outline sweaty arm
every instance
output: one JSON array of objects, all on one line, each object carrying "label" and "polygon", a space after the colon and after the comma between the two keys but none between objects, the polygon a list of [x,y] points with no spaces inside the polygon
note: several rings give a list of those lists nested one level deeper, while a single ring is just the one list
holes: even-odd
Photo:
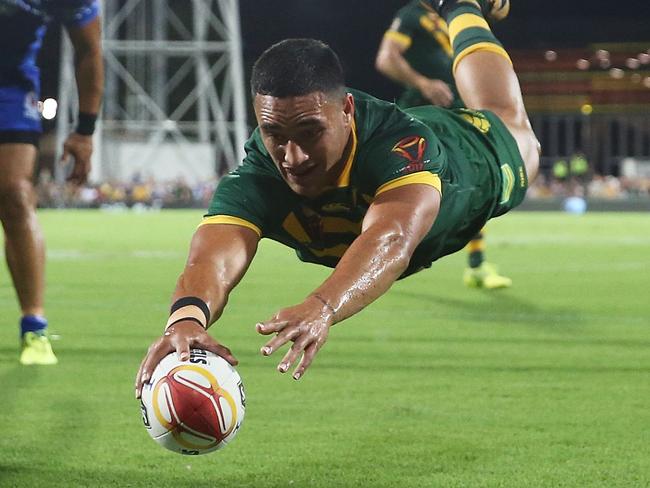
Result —
[{"label": "sweaty arm", "polygon": [[410,184],[380,193],[370,207],[364,219],[361,233],[347,250],[330,276],[299,305],[280,310],[271,320],[257,325],[258,332],[265,335],[276,334],[262,349],[262,354],[269,355],[285,343],[292,341],[293,345],[278,365],[278,370],[284,374],[302,353],[302,359],[293,374],[294,379],[300,378],[326,340],[329,327],[358,312],[387,291],[406,269],[414,250],[430,229],[437,215],[440,203],[440,194],[434,187],[423,184]]},{"label": "sweaty arm", "polygon": [[434,105],[449,106],[453,101],[453,94],[447,84],[443,80],[431,79],[426,77],[414,69],[405,58],[403,54],[409,46],[405,43],[394,38],[389,34],[393,31],[388,31],[383,38],[375,61],[376,69],[389,78],[405,86],[416,88],[427,99]]},{"label": "sweaty arm", "polygon": [[139,398],[143,384],[148,380],[156,366],[167,354],[176,351],[181,360],[189,358],[190,347],[197,347],[211,351],[225,359],[233,365],[237,363],[230,350],[217,342],[207,334],[206,329],[221,316],[226,305],[229,294],[245,274],[256,252],[260,237],[255,231],[247,227],[225,224],[207,224],[199,227],[192,239],[189,256],[183,272],[177,282],[172,298],[172,304],[183,298],[191,297],[200,300],[206,304],[209,311],[209,317],[205,328],[194,320],[190,318],[178,321],[167,327],[164,335],[152,344],[137,373],[135,386],[137,399]]},{"label": "sweaty arm", "polygon": [[64,144],[62,160],[66,162],[71,155],[74,159],[74,165],[68,180],[78,184],[85,183],[91,168],[91,158],[93,149],[92,138],[96,118],[99,111],[103,92],[104,75],[101,42],[101,28],[100,21],[97,17],[81,27],[68,26],[67,30],[75,51],[75,73],[79,102],[79,119],[76,131],[70,134]]}]

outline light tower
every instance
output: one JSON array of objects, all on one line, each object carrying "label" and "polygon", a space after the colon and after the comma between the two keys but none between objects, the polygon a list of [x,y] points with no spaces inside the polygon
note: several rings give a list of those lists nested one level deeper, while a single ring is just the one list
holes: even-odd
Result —
[{"label": "light tower", "polygon": [[[235,167],[243,159],[243,146],[247,136],[245,97],[238,0],[111,0],[103,2],[102,9],[105,68],[105,92],[102,114],[95,141],[96,149],[91,180],[108,180],[127,181],[138,175],[164,181],[181,177],[190,183],[212,177]],[[60,148],[77,111],[72,64],[73,51],[67,37],[63,35],[57,137]]]}]

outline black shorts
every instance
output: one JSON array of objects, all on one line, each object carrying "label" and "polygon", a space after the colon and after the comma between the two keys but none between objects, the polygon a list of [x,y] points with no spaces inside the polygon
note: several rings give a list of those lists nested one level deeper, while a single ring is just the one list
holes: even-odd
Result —
[{"label": "black shorts", "polygon": [[37,131],[11,130],[0,130],[0,144],[17,143],[21,143],[30,144],[38,148],[39,140],[41,133]]}]

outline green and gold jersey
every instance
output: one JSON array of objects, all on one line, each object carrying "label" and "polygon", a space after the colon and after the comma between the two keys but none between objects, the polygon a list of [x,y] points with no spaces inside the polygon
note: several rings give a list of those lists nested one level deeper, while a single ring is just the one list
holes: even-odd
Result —
[{"label": "green and gold jersey", "polygon": [[[396,41],[406,49],[403,53],[404,58],[414,70],[431,79],[439,79],[447,83],[451,88],[454,95],[454,101],[451,108],[461,108],[463,104],[456,88],[452,72],[452,51],[446,22],[420,0],[413,0],[398,11],[390,27],[384,35]],[[430,104],[415,87],[407,87],[397,102],[400,107],[412,107],[420,105]]]},{"label": "green and gold jersey", "polygon": [[[434,260],[461,249],[483,226],[490,217],[505,212],[520,201],[520,194],[512,189],[525,188],[524,182],[513,183],[507,195],[502,195],[502,172],[498,165],[511,162],[500,161],[499,151],[494,147],[500,140],[493,135],[503,138],[502,131],[508,132],[494,115],[464,110],[454,111],[428,106],[403,111],[395,105],[355,90],[349,90],[355,101],[352,150],[336,185],[312,200],[295,194],[284,181],[263,144],[258,128],[246,143],[246,156],[242,164],[220,181],[203,224],[222,223],[247,226],[263,237],[269,238],[294,248],[301,260],[334,267],[350,245],[361,232],[362,222],[369,206],[379,193],[404,185],[425,184],[435,187],[442,195],[440,212],[430,231],[415,251],[405,275],[429,266]],[[508,156],[514,166],[509,172],[525,178],[525,173],[518,173],[515,157]],[[509,147],[500,151],[517,151],[515,142],[510,136]]]}]

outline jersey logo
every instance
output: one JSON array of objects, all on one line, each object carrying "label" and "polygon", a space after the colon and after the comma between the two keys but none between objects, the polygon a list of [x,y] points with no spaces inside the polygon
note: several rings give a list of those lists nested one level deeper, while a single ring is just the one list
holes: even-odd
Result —
[{"label": "jersey logo", "polygon": [[510,166],[504,164],[500,167],[502,175],[502,191],[500,204],[506,204],[510,199],[511,195],[514,188],[515,180],[515,176]]},{"label": "jersey logo", "polygon": [[491,125],[489,121],[485,115],[477,111],[472,110],[468,109],[460,109],[459,111],[462,118],[472,125],[481,132],[485,135],[490,129]]},{"label": "jersey logo", "polygon": [[427,146],[426,139],[420,136],[409,136],[402,139],[393,147],[391,151],[406,159],[407,165],[399,171],[406,174],[407,174],[423,170],[425,165],[424,157]]},{"label": "jersey logo", "polygon": [[317,213],[306,207],[303,207],[302,212],[302,218],[307,234],[314,240],[322,240],[324,232],[323,226],[323,222],[321,216]]},{"label": "jersey logo", "polygon": [[306,208],[302,207],[289,214],[282,224],[283,229],[296,241],[301,245],[293,246],[297,251],[306,250],[318,258],[324,258],[329,259],[333,258],[340,259],[346,251],[352,241],[361,233],[362,221],[362,215],[355,221],[353,216],[334,217],[330,216],[321,216]]}]

